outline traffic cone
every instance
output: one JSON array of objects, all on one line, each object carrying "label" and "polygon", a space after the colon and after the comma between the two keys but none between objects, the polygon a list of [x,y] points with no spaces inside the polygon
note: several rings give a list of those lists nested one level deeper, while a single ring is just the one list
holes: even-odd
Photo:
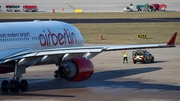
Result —
[{"label": "traffic cone", "polygon": [[64,8],[62,8],[62,11],[64,11]]},{"label": "traffic cone", "polygon": [[103,40],[103,35],[100,35],[100,40]]},{"label": "traffic cone", "polygon": [[55,13],[55,9],[53,9],[53,13]]}]

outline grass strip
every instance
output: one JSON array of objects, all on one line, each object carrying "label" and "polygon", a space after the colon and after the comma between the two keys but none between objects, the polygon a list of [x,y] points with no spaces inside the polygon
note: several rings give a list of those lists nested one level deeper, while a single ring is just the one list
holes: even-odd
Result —
[{"label": "grass strip", "polygon": [[16,12],[12,13],[14,12],[10,13],[0,13],[0,19],[32,19],[30,18],[35,19],[60,19],[67,18],[65,19],[77,18],[75,19],[88,18],[86,19],[91,18],[179,18],[180,16],[180,12],[112,12],[106,13],[108,12],[98,13],[45,13],[33,12],[29,13],[31,12],[26,13],[22,12],[20,13]]},{"label": "grass strip", "polygon": [[[180,22],[165,22],[161,23],[119,23],[101,24],[72,24],[75,26],[80,29],[80,30],[84,37],[86,42],[89,43],[93,43],[112,44],[124,44],[124,43],[128,44],[132,44],[151,43],[167,43],[170,38],[174,32],[180,32]],[[141,34],[146,35],[147,35],[147,39],[139,39],[137,36]],[[180,44],[180,35],[178,35],[176,40],[176,44]],[[100,40],[100,35],[103,35],[103,39],[105,40]]]}]

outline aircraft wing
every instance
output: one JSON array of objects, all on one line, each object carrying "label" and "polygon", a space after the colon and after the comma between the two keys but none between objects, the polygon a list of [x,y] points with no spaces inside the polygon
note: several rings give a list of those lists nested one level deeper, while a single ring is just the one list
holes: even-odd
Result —
[{"label": "aircraft wing", "polygon": [[177,34],[177,33],[178,32],[174,33],[167,44],[147,44],[129,45],[122,45],[104,46],[89,46],[79,47],[61,48],[57,48],[44,50],[40,50],[35,52],[32,51],[29,53],[23,51],[23,52],[20,51],[16,56],[14,53],[13,57],[11,56],[8,57],[10,58],[2,59],[1,58],[0,63],[4,63],[15,60],[20,59],[19,64],[19,65],[23,65],[29,63],[33,61],[37,61],[38,60],[44,62],[42,61],[47,61],[52,59],[57,58],[61,56],[63,60],[68,60],[78,56],[84,56],[88,59],[90,59],[97,55],[98,54],[104,51],[109,51],[122,50],[139,49],[157,48],[162,48],[175,47],[175,42]]},{"label": "aircraft wing", "polygon": [[48,55],[62,54],[64,55],[64,59],[68,59],[66,60],[73,58],[77,56],[81,56],[86,55],[84,56],[88,59],[92,58],[98,54],[104,51],[109,51],[122,50],[139,49],[157,48],[162,48],[175,47],[175,42],[177,34],[177,32],[172,35],[174,36],[172,36],[167,44],[146,44],[130,45],[115,45],[111,46],[113,45],[107,46],[89,46],[79,47],[63,48],[59,48],[46,50],[40,51],[36,54],[37,56]]}]

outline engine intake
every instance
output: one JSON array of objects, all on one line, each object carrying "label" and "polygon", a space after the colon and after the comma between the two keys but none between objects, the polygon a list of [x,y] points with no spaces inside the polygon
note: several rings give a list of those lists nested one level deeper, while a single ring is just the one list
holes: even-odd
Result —
[{"label": "engine intake", "polygon": [[81,81],[89,79],[92,75],[94,71],[94,67],[92,63],[89,59],[87,59],[84,57],[75,57],[77,58],[73,58],[72,60],[61,63],[60,65],[61,69],[60,67],[60,72],[61,76],[65,78],[67,80],[71,82]]}]

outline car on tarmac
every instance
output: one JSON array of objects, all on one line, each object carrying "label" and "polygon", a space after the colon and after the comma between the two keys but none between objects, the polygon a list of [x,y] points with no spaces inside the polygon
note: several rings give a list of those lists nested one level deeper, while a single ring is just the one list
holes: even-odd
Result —
[{"label": "car on tarmac", "polygon": [[134,64],[136,64],[138,62],[146,63],[150,62],[153,63],[154,61],[154,56],[149,52],[145,50],[135,50],[137,51],[132,51],[132,59]]}]

